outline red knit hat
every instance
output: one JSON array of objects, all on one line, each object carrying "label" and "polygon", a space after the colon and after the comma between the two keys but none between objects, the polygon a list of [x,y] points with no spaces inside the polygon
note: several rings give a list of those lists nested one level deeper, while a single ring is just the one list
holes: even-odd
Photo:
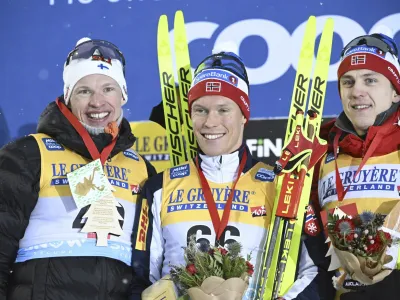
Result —
[{"label": "red knit hat", "polygon": [[400,94],[400,64],[398,58],[398,51],[395,42],[387,36],[382,34],[373,34],[371,35],[358,37],[349,43],[342,52],[341,61],[337,74],[339,79],[347,72],[351,70],[364,69],[372,70],[385,76],[393,85],[396,91]]},{"label": "red knit hat", "polygon": [[192,85],[188,93],[188,100],[189,110],[190,112],[193,102],[203,96],[210,95],[219,95],[224,96],[232,100],[238,105],[247,121],[249,120],[250,116],[249,84],[246,70],[242,60],[235,54],[231,52],[219,52],[221,53],[214,54],[204,59],[196,69]]}]

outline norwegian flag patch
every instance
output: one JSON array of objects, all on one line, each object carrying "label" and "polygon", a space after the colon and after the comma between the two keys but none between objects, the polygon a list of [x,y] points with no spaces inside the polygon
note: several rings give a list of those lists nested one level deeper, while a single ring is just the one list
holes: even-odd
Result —
[{"label": "norwegian flag patch", "polygon": [[220,92],[221,90],[221,82],[207,82],[206,85],[206,92]]},{"label": "norwegian flag patch", "polygon": [[310,205],[308,205],[305,220],[305,224],[304,229],[305,233],[311,236],[316,236],[319,234],[320,230],[318,223],[318,221],[315,215],[315,213],[313,207]]},{"label": "norwegian flag patch", "polygon": [[367,64],[366,63],[366,55],[353,55],[351,58],[351,65]]}]

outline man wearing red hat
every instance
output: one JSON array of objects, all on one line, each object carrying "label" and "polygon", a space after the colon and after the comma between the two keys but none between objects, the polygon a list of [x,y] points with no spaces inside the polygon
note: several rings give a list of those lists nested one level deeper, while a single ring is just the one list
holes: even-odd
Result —
[{"label": "man wearing red hat", "polygon": [[[264,245],[271,219],[275,194],[275,176],[271,167],[254,159],[243,141],[243,130],[250,116],[249,84],[246,69],[242,60],[232,52],[220,52],[204,59],[196,69],[191,89],[188,94],[189,109],[193,123],[193,128],[199,147],[199,154],[194,160],[166,170],[147,182],[142,193],[144,198],[138,208],[137,213],[142,210],[148,218],[148,226],[143,229],[147,236],[135,237],[136,245],[133,256],[136,262],[134,266],[136,273],[141,276],[143,281],[156,282],[169,273],[171,265],[185,264],[183,247],[186,247],[191,236],[195,235],[197,243],[204,245],[218,245],[225,246],[235,240],[242,245],[242,255],[252,254],[251,263],[256,267],[246,293],[243,299],[252,299],[258,288],[258,280],[264,252]],[[298,268],[298,278],[284,299],[319,299],[318,290],[321,276],[313,256],[317,251],[305,240],[300,249],[301,256]],[[137,214],[136,221],[139,223],[140,218]],[[251,213],[255,211],[262,213]]]},{"label": "man wearing red hat", "polygon": [[[355,38],[343,49],[338,74],[338,84],[343,110],[339,117],[322,128],[323,138],[328,140],[329,146],[328,152],[316,168],[313,201],[324,210],[334,208],[338,206],[343,209],[349,204],[356,204],[358,213],[365,211],[370,211],[387,215],[400,198],[399,190],[400,182],[400,147],[400,112],[399,107],[400,95],[400,64],[398,58],[398,50],[394,40],[383,34],[372,34]],[[336,286],[337,290],[349,292],[343,294],[339,299],[379,299],[383,294],[385,299],[398,299],[400,290],[400,272],[395,270],[382,281],[366,287],[349,274],[345,277],[344,281]],[[398,250],[397,246],[391,246],[389,251],[393,259],[386,267],[394,269],[398,261]]]}]

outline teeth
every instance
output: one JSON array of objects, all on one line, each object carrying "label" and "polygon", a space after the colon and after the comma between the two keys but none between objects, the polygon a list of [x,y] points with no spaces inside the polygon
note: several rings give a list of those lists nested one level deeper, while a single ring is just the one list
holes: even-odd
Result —
[{"label": "teeth", "polygon": [[355,109],[361,109],[368,108],[371,106],[369,105],[353,105],[355,106],[351,106]]},{"label": "teeth", "polygon": [[219,138],[223,136],[223,134],[212,135],[208,134],[204,134],[204,136],[206,139],[213,140]]},{"label": "teeth", "polygon": [[97,119],[101,119],[109,115],[109,113],[107,112],[103,112],[105,113],[93,113],[89,114],[90,118]]}]

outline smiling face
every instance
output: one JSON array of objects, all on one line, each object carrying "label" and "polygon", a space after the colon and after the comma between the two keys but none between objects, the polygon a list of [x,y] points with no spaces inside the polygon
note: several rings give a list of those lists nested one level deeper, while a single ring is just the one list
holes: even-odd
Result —
[{"label": "smiling face", "polygon": [[71,95],[70,103],[72,113],[83,123],[93,127],[102,128],[107,126],[110,122],[115,121],[121,116],[122,92],[117,82],[109,76],[98,74],[92,74],[84,77],[77,82]]},{"label": "smiling face", "polygon": [[208,156],[216,156],[231,153],[236,150],[242,145],[244,125],[246,120],[237,104],[233,101],[226,97],[217,95],[211,95],[209,96],[204,96],[198,99],[193,103],[191,115],[193,123],[193,127],[200,149]]},{"label": "smiling face", "polygon": [[358,135],[363,135],[367,132],[368,128],[374,124],[377,116],[391,107],[392,103],[396,103],[400,100],[400,96],[397,95],[390,82],[386,77],[379,73],[365,69],[347,71],[340,79],[340,94],[344,111],[346,115],[352,123]]}]

